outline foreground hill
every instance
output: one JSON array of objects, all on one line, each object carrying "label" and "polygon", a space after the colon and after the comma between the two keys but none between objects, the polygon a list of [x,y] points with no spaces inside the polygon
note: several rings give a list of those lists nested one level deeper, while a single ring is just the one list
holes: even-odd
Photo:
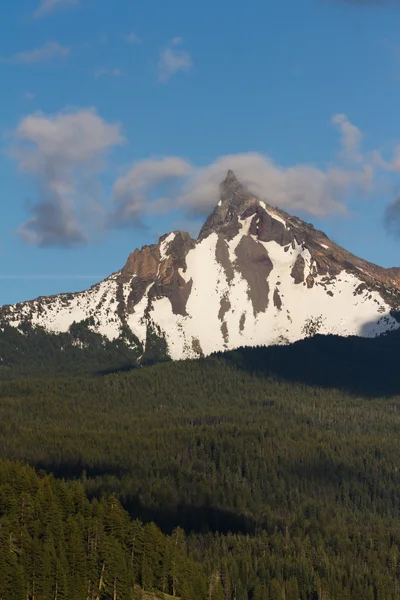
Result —
[{"label": "foreground hill", "polygon": [[[172,362],[96,378],[0,381],[0,456],[34,465],[38,474],[19,465],[0,463],[0,597],[9,600],[82,600],[137,600],[143,587],[147,592],[175,594],[186,600],[396,600],[400,583],[400,474],[397,463],[400,450],[400,396],[369,397],[311,383],[311,367],[299,383],[269,374],[263,364],[270,348],[241,350],[196,361]],[[306,344],[335,342],[334,338],[315,338],[278,351],[292,351]],[[354,365],[353,390],[361,368],[349,360],[349,375]],[[51,472],[68,480],[63,483],[45,474]],[[130,520],[120,501],[132,519],[139,517],[146,525]],[[380,340],[360,340],[373,345]],[[340,363],[338,354],[331,368]]]},{"label": "foreground hill", "polygon": [[395,311],[400,307],[400,268],[385,269],[358,258],[337,245],[323,233],[297,218],[270,206],[252,194],[230,171],[221,186],[215,209],[203,226],[196,241],[186,233],[177,231],[161,237],[159,243],[133,251],[122,269],[86,291],[74,294],[60,294],[0,308],[0,324],[16,327],[23,325],[40,326],[51,332],[67,332],[72,324],[84,321],[91,331],[103,335],[106,339],[125,343],[139,357],[151,353],[156,341],[164,354],[176,359],[199,357],[213,352],[245,346],[286,344],[316,333],[370,337],[399,328]]}]

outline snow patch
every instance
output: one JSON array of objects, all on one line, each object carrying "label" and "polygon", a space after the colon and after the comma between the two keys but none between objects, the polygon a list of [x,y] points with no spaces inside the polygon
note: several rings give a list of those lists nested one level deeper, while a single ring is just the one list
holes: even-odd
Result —
[{"label": "snow patch", "polygon": [[287,224],[285,220],[281,217],[274,211],[267,206],[266,203],[260,200],[259,203],[266,212],[274,219],[278,221],[284,225],[287,230]]},{"label": "snow patch", "polygon": [[161,261],[165,259],[167,257],[167,253],[170,243],[175,239],[176,235],[173,231],[161,242],[160,247]]}]

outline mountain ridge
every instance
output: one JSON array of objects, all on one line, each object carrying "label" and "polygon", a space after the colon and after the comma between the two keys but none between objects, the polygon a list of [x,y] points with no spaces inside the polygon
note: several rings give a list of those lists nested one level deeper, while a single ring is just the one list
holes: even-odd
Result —
[{"label": "mountain ridge", "polygon": [[229,171],[220,186],[219,200],[202,227],[196,240],[187,233],[177,230],[161,236],[158,243],[144,246],[131,253],[122,268],[84,292],[40,297],[34,300],[0,307],[0,323],[17,327],[26,322],[53,332],[67,331],[74,322],[89,320],[91,329],[110,340],[122,338],[133,347],[145,347],[151,337],[160,339],[173,359],[191,358],[238,347],[289,343],[316,333],[373,337],[399,327],[396,316],[400,306],[400,267],[386,269],[358,257],[337,245],[322,232],[302,220],[268,204],[256,196],[237,179],[233,171]]}]

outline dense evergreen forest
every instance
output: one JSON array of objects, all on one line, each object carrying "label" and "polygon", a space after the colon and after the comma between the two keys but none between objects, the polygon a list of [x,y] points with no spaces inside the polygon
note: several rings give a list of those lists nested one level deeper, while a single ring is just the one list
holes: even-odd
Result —
[{"label": "dense evergreen forest", "polygon": [[[397,367],[397,355],[400,344],[400,329],[373,339],[352,336],[346,338],[330,335],[315,335],[286,346],[273,346],[261,348],[248,348],[221,354],[225,359],[239,368],[302,383],[339,388],[362,395],[394,395],[400,392],[400,372]],[[22,323],[18,328],[0,324],[0,380],[10,380],[26,378],[45,378],[102,376],[107,374],[121,372],[170,360],[166,343],[154,330],[149,329],[144,347],[130,331],[122,331],[120,337],[111,341],[90,330],[90,319],[72,324],[66,333],[50,333],[41,328]],[[394,313],[395,318],[400,319],[400,314]]]},{"label": "dense evergreen forest", "polygon": [[21,323],[18,328],[6,324],[0,325],[0,380],[35,377],[67,377],[103,375],[109,373],[130,370],[139,366],[144,366],[169,360],[168,350],[164,339],[160,338],[155,330],[148,329],[145,348],[129,329],[122,330],[119,337],[111,341],[90,330],[91,318],[71,325],[68,331],[61,333],[50,333],[40,327],[33,327],[28,323]]},{"label": "dense evergreen forest", "polygon": [[[0,552],[0,600],[112,600],[176,596],[186,600],[393,600],[399,597],[400,561],[400,390],[398,371],[386,369],[381,356],[394,348],[396,336],[372,340],[343,340],[320,336],[286,348],[245,349],[196,361],[172,362],[105,375],[61,378],[29,376],[29,360],[25,377],[0,381]],[[377,380],[382,382],[379,396]]]}]

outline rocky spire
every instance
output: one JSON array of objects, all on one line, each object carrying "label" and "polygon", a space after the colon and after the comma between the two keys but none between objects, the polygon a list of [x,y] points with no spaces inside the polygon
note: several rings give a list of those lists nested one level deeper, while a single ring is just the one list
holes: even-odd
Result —
[{"label": "rocky spire", "polygon": [[232,170],[228,170],[227,175],[225,179],[220,185],[220,199],[223,204],[227,204],[236,206],[240,206],[247,200],[254,197],[244,185],[238,180],[236,176]]},{"label": "rocky spire", "polygon": [[258,202],[257,198],[240,182],[232,170],[228,170],[226,177],[220,185],[220,199],[212,214],[208,217],[199,234],[199,240],[206,238],[212,233],[222,231],[229,236],[239,230],[238,218],[251,202]]}]

